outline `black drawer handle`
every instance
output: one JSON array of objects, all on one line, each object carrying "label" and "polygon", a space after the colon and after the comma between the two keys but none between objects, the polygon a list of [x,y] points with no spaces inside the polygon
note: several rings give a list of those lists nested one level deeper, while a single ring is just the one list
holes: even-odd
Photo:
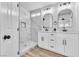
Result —
[{"label": "black drawer handle", "polygon": [[54,46],[49,46],[52,48],[54,48]]},{"label": "black drawer handle", "polygon": [[44,41],[44,37],[41,37],[41,41]]},{"label": "black drawer handle", "polygon": [[51,34],[49,35],[53,35],[55,34]]},{"label": "black drawer handle", "polygon": [[51,39],[51,41],[54,41],[54,39]]}]

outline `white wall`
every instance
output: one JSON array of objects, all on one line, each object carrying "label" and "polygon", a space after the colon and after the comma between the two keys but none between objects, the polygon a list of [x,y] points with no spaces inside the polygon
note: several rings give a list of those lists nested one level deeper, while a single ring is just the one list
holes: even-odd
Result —
[{"label": "white wall", "polygon": [[41,8],[47,5],[52,4],[56,4],[58,2],[21,2],[21,5],[25,8],[30,11]]},{"label": "white wall", "polygon": [[[17,3],[15,3],[17,2],[13,3],[9,2],[11,3],[7,2],[1,2],[0,5],[0,42],[1,40],[0,44],[0,48],[1,54],[0,52],[1,56],[17,56],[17,53],[19,49],[18,50],[19,46],[18,43],[19,45],[19,38],[17,29],[18,27],[18,12]],[[9,39],[4,40],[4,36],[6,35],[10,35],[12,37]]]}]

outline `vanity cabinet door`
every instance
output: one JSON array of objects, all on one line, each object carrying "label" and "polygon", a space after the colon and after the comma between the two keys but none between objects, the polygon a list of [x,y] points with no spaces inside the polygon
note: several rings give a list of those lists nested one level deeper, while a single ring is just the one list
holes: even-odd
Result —
[{"label": "vanity cabinet door", "polygon": [[64,46],[64,35],[62,34],[56,34],[56,52],[64,55],[64,49],[65,51]]},{"label": "vanity cabinet door", "polygon": [[40,47],[48,49],[48,34],[46,33],[38,33],[38,44]]},{"label": "vanity cabinet door", "polygon": [[66,35],[67,37],[65,39],[65,55],[67,56],[74,57],[78,57],[79,56],[79,52],[78,41],[78,35],[74,34],[69,34],[71,35]]}]

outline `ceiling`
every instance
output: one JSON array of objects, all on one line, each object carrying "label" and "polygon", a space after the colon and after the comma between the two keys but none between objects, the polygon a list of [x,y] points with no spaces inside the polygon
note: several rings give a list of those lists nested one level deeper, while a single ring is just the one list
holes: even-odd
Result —
[{"label": "ceiling", "polygon": [[20,4],[25,8],[30,11],[43,7],[50,4],[55,4],[57,2],[21,2]]}]

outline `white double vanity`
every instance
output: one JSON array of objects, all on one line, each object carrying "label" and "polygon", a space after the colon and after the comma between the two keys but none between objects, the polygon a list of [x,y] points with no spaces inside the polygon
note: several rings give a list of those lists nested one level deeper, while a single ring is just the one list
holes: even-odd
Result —
[{"label": "white double vanity", "polygon": [[78,47],[79,43],[79,22],[78,24],[79,20],[79,16],[78,18],[79,13],[79,9],[78,6],[79,8],[78,4],[74,3],[58,3],[58,4],[51,6],[52,5],[48,6],[47,6],[41,9],[41,28],[42,28],[38,33],[38,43],[39,47],[52,51],[66,56],[75,57],[79,56],[79,45]]}]

